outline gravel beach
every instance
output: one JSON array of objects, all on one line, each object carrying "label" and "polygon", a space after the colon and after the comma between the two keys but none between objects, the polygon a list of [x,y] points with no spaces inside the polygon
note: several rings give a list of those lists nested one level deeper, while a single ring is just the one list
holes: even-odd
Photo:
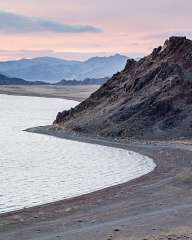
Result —
[{"label": "gravel beach", "polygon": [[132,239],[192,239],[192,193],[191,189],[192,183],[192,147],[190,142],[136,142],[122,143],[104,139],[94,139],[83,136],[77,136],[66,133],[62,130],[55,130],[48,126],[27,130],[34,132],[42,134],[42,133],[73,140],[99,144],[131,150],[153,158],[157,166],[153,172],[140,178],[127,183],[82,196],[57,202],[6,214],[0,215],[0,239],[13,240],[52,240],[56,239],[77,240],[83,240],[87,239],[92,240],[115,239],[119,240]]}]

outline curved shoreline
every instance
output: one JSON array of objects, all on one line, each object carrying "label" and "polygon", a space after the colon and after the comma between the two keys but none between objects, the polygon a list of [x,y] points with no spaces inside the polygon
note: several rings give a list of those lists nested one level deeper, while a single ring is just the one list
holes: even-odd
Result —
[{"label": "curved shoreline", "polygon": [[[182,144],[166,142],[146,143],[142,142],[126,143],[121,143],[106,139],[98,139],[82,136],[72,135],[63,131],[56,131],[47,127],[41,127],[28,130],[33,132],[46,134],[67,139],[86,142],[127,149],[153,158],[157,166],[154,171],[130,182],[111,187],[92,193],[73,198],[14,212],[1,215],[0,220],[0,239],[12,239],[16,240],[33,239],[58,239],[58,235],[63,239],[71,240],[82,239],[98,239],[107,239],[107,236],[115,234],[115,239],[122,239],[127,236],[137,239],[139,239],[151,234],[159,234],[169,228],[191,227],[192,223],[192,213],[190,214],[192,206],[192,194],[189,190],[192,185],[192,179],[190,173],[192,169],[192,158],[191,147],[187,150]],[[116,227],[121,231],[113,232]],[[18,236],[22,231],[22,238]]]},{"label": "curved shoreline", "polygon": [[[140,154],[138,154],[132,151],[128,151],[125,149],[121,149],[124,151],[118,151],[118,156],[117,154],[115,159],[112,152],[116,153],[117,147],[106,147],[102,144],[88,143],[83,146],[89,148],[90,145],[95,146],[91,148],[93,150],[99,146],[99,145],[104,147],[99,149],[99,158],[103,159],[103,161],[99,161],[98,156],[95,160],[92,154],[82,161],[86,163],[86,168],[90,170],[92,169],[95,174],[89,178],[89,173],[86,178],[86,173],[84,173],[85,177],[85,180],[81,179],[82,182],[83,180],[86,188],[82,188],[79,181],[78,191],[73,191],[69,189],[69,184],[67,187],[63,185],[59,192],[55,192],[55,195],[51,195],[47,194],[45,199],[44,197],[42,202],[41,199],[41,189],[45,191],[47,190],[39,187],[39,192],[34,193],[36,197],[34,202],[30,200],[21,201],[16,202],[12,201],[15,207],[10,207],[6,209],[6,202],[4,201],[0,207],[0,217],[4,214],[11,214],[20,211],[24,209],[32,208],[38,206],[43,206],[48,204],[57,202],[68,199],[73,199],[80,196],[89,194],[118,185],[120,185],[141,177],[150,173],[155,169],[156,165],[152,159]],[[109,174],[113,177],[107,181],[108,176],[106,174],[104,178],[101,177],[102,181],[97,178],[97,172],[93,169],[87,166],[92,163],[88,160],[91,159],[99,163],[100,168],[97,170],[107,169],[104,172],[108,173],[108,169],[110,169]],[[67,148],[68,144],[67,145],[68,141],[62,141],[61,139],[60,143],[65,143],[62,147],[69,149],[66,151],[71,151],[75,150],[75,145],[71,140],[70,143],[72,148]],[[126,153],[126,157],[122,156],[124,161],[123,168],[118,162],[118,167],[116,164],[118,160],[122,164],[121,153]],[[101,157],[105,155],[105,150],[110,153],[110,159],[105,159]],[[99,180],[99,184],[94,182],[90,185],[87,181],[91,181],[94,176],[95,181]],[[111,168],[111,158],[116,163]],[[60,172],[60,181],[65,180]],[[76,164],[79,164],[79,167],[84,166],[77,160]],[[24,130],[24,132],[33,132],[33,128],[32,131],[28,130]],[[106,160],[108,167],[103,166]],[[76,142],[83,142],[83,141],[72,139]],[[9,195],[8,195],[7,201],[11,200]],[[120,168],[120,174],[116,169]],[[24,179],[23,185],[27,184]],[[64,168],[68,167],[64,163]],[[49,184],[51,179],[49,175]],[[73,185],[71,182],[71,186],[73,190]],[[30,138],[30,134],[26,135]],[[58,154],[62,155],[62,151]],[[48,191],[50,186],[47,186]],[[25,197],[29,195],[24,194]],[[130,166],[131,163],[134,166]],[[67,138],[70,139],[70,136]],[[52,197],[55,196],[55,199]],[[4,206],[5,208],[1,207]],[[70,182],[67,183],[70,184]],[[27,186],[30,187],[30,185]]]}]

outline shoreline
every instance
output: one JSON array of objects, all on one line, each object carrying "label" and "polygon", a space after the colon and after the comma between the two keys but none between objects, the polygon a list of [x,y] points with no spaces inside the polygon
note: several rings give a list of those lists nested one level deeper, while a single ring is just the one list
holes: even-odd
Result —
[{"label": "shoreline", "polygon": [[62,86],[42,85],[38,86],[32,85],[34,86],[16,85],[0,85],[0,94],[10,95],[17,96],[39,97],[52,98],[57,98],[61,99],[72,100],[80,102],[86,99],[93,92],[98,89],[100,85],[96,85],[78,86]]},{"label": "shoreline", "polygon": [[[91,193],[42,205],[6,213],[0,214],[0,240],[55,240],[59,239],[70,240],[130,240],[155,240],[180,239],[192,239],[192,193],[191,189],[192,185],[192,140],[162,141],[157,142],[147,141],[139,141],[119,142],[114,139],[95,138],[91,137],[78,135],[74,133],[51,130],[49,126],[28,129],[27,131],[42,134],[47,134],[51,136],[64,138],[69,140],[80,141],[125,149],[136,152],[149,157],[153,159],[157,166],[155,170],[141,177],[122,184],[110,187]],[[75,100],[75,91],[71,96],[71,100]],[[25,92],[22,96],[27,96]]]},{"label": "shoreline", "polygon": [[[192,183],[192,177],[191,172],[192,168],[191,149],[191,145],[186,146],[180,143],[162,142],[138,142],[120,143],[112,140],[87,137],[64,132],[63,130],[51,130],[49,126],[28,129],[27,131],[42,134],[46,134],[76,141],[80,141],[108,146],[121,148],[136,152],[149,157],[153,159],[157,166],[152,172],[137,179],[131,181],[77,197],[63,200],[10,213],[5,213],[0,215],[0,239],[14,239],[23,240],[30,236],[30,239],[58,239],[58,235],[62,239],[72,240],[81,239],[91,239],[95,240],[102,239],[106,239],[110,234],[115,236],[115,238],[120,240],[131,235],[132,239],[139,239],[155,233],[157,236],[168,229],[188,228],[192,227],[192,214],[189,214],[192,206],[192,193],[188,190]],[[17,236],[22,232],[22,239]],[[173,212],[177,212],[178,216],[174,215]],[[119,230],[114,234],[114,229]],[[184,200],[182,196],[186,196]]]},{"label": "shoreline", "polygon": [[[0,217],[2,217],[8,215],[16,214],[21,212],[25,210],[28,210],[36,208],[48,206],[54,204],[68,200],[72,201],[79,198],[92,194],[97,192],[104,191],[107,189],[122,185],[138,179],[149,174],[154,171],[155,168],[157,167],[153,159],[147,157],[147,156],[139,154],[142,156],[147,158],[147,161],[151,162],[150,165],[153,165],[153,169],[149,171],[147,172],[149,173],[144,173],[140,176],[136,177],[135,178],[122,183],[118,183],[100,188],[97,189],[86,193],[82,193],[82,194],[64,198],[62,199],[36,205],[23,208],[9,211],[10,212],[0,212]],[[107,147],[122,149],[126,150],[130,152],[135,152],[133,151],[129,151],[126,146],[127,145],[116,142],[108,141],[97,139],[93,139],[85,137],[85,138],[74,136],[73,138],[71,134],[66,134],[65,136],[60,138],[68,140],[78,142],[88,143],[94,145],[106,146]],[[26,132],[39,134],[43,134],[58,138],[59,138],[59,137],[52,134],[45,133],[41,132],[36,132],[36,131],[39,127],[36,128],[32,128],[24,130],[22,131]],[[46,129],[44,127],[40,127],[41,130],[41,128]]]},{"label": "shoreline", "polygon": [[[115,141],[110,141],[105,139],[99,138],[92,138],[85,136],[84,137],[72,134],[73,133],[66,133],[61,136],[53,131],[52,133],[51,129],[50,131],[51,125],[47,125],[49,126],[35,127],[31,128],[23,130],[23,131],[31,133],[40,134],[42,134],[54,137],[68,140],[73,141],[87,143],[95,145],[99,145],[109,147],[123,149],[132,152],[136,152],[133,150],[128,150],[127,148],[127,144]],[[68,197],[61,200],[56,200],[56,201],[29,207],[24,208],[20,209],[14,210],[7,212],[0,213],[0,217],[8,215],[13,214],[19,213],[25,210],[28,210],[36,208],[43,207],[58,203],[62,201],[71,200],[73,200],[79,198],[98,192],[115,187],[134,181],[142,177],[152,173],[156,168],[157,166],[154,161],[153,159],[149,158],[149,160],[153,161],[154,165],[155,165],[153,169],[149,172],[146,174],[141,175],[143,176],[137,177],[135,178],[126,182],[113,185],[106,187],[87,193],[72,197]],[[142,156],[147,157],[149,157],[148,156],[141,154]]]}]

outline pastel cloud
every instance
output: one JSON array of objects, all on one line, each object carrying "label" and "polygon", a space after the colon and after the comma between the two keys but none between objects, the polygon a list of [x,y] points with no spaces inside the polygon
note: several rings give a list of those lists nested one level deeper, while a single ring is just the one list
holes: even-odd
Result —
[{"label": "pastel cloud", "polygon": [[[64,0],[55,1],[51,0],[2,0],[0,3],[0,9],[4,12],[14,12],[17,17],[18,22],[18,16],[25,17],[25,21],[33,23],[23,32],[25,25],[19,23],[21,27],[12,28],[17,25],[15,20],[13,26],[6,27],[7,21],[0,20],[0,27],[1,49],[9,51],[0,53],[0,59],[7,59],[48,55],[59,57],[70,57],[76,59],[88,57],[100,53],[110,54],[117,53],[123,53],[131,56],[136,54],[138,56],[145,55],[151,52],[153,48],[163,44],[166,38],[172,35],[185,35],[189,38],[192,38],[192,13],[191,15],[192,4],[191,0],[121,0]],[[75,26],[81,23],[87,33],[81,34],[82,29],[78,31],[73,29],[73,34],[60,34],[66,31],[66,26],[63,31],[63,25],[70,22],[70,27]],[[57,27],[48,25],[43,23],[43,26],[38,23],[42,21],[57,23]],[[103,30],[102,34],[92,34],[96,31],[94,26],[99,26]],[[87,23],[91,26],[91,30],[86,28]],[[34,28],[34,22],[38,22]],[[1,30],[1,23],[3,25]]]},{"label": "pastel cloud", "polygon": [[87,25],[71,25],[65,24],[58,22],[36,17],[31,17],[12,13],[8,12],[0,11],[0,32],[9,33],[23,33],[42,32],[46,32],[67,33],[78,33],[87,32],[92,33],[101,32],[101,30],[100,29],[93,26]]}]

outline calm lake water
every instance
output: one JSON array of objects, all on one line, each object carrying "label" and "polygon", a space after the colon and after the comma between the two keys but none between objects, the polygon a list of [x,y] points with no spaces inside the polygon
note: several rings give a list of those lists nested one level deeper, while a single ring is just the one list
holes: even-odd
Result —
[{"label": "calm lake water", "polygon": [[123,183],[148,173],[154,169],[155,165],[152,160],[136,153],[114,148],[71,141],[48,136],[24,132],[22,130],[30,127],[50,124],[54,119],[57,112],[75,106],[77,102],[68,100],[30,97],[0,95],[0,213],[7,212],[23,208],[42,204],[87,193],[110,186]]}]

